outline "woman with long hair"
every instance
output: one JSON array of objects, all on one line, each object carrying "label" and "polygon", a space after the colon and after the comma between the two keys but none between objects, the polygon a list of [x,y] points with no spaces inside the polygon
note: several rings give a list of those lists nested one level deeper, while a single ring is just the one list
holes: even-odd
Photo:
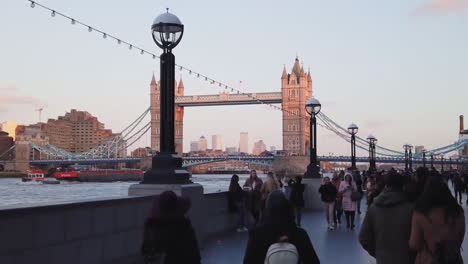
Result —
[{"label": "woman with long hair", "polygon": [[[439,257],[452,257],[451,263],[456,264],[461,263],[460,249],[464,238],[465,230],[465,219],[463,210],[451,193],[447,185],[438,177],[431,177],[426,184],[423,192],[416,202],[412,220],[412,228],[409,243],[410,247],[417,251],[417,255],[415,264],[432,263],[438,263]],[[451,251],[451,254],[446,253]]]},{"label": "woman with long hair", "polygon": [[258,226],[250,230],[248,242],[244,258],[244,264],[250,264],[265,263],[265,259],[267,255],[268,250],[271,245],[280,242],[286,242],[294,245],[297,250],[299,261],[298,263],[319,264],[320,262],[315,252],[309,237],[307,233],[304,229],[297,227],[294,221],[294,216],[292,208],[289,202],[281,191],[273,191],[268,197],[264,216]]},{"label": "woman with long hair", "polygon": [[250,176],[246,181],[243,186],[245,191],[247,191],[247,208],[250,212],[255,220],[255,224],[257,224],[259,220],[260,216],[261,204],[261,191],[263,183],[261,179],[257,176],[256,170],[251,170],[250,175]]},{"label": "woman with long hair", "polygon": [[338,192],[342,195],[342,206],[345,213],[346,220],[347,224],[347,228],[354,229],[355,225],[354,226],[355,212],[357,207],[356,202],[352,200],[351,196],[352,196],[353,192],[357,192],[357,188],[356,184],[355,184],[352,176],[349,173],[344,176],[344,181],[341,182]]}]

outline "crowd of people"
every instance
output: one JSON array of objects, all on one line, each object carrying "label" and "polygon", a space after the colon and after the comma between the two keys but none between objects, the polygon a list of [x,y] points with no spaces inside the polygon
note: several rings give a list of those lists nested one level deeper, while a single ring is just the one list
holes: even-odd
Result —
[{"label": "crowd of people", "polygon": [[[366,214],[359,233],[359,242],[370,255],[376,258],[378,264],[393,263],[421,263],[454,264],[463,263],[460,252],[465,232],[465,221],[461,195],[468,188],[468,176],[463,177],[456,173],[446,173],[442,175],[435,170],[419,168],[414,172],[399,172],[392,170],[385,172],[362,173],[355,171],[334,173],[332,177],[324,177],[319,191],[325,210],[325,216],[328,230],[336,230],[341,224],[344,213],[347,229],[352,230],[356,227],[355,220],[357,214],[361,214],[361,201],[368,206]],[[302,212],[305,204],[304,195],[305,187],[300,176],[283,180],[270,172],[263,182],[253,169],[248,179],[241,185],[239,176],[232,175],[228,195],[228,209],[237,216],[237,232],[250,232],[244,258],[244,263],[312,263],[320,263],[309,236],[305,230],[301,228]],[[152,215],[146,222],[142,252],[150,263],[201,263],[195,232],[189,220],[185,215],[190,207],[190,201],[169,191],[161,194],[158,204],[154,207]],[[455,196],[450,192],[449,181],[451,181]]]}]

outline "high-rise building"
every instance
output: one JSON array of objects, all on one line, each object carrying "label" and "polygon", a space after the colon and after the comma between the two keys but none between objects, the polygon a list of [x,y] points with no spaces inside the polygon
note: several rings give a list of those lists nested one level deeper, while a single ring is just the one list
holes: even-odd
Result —
[{"label": "high-rise building", "polygon": [[[45,123],[41,123],[25,126],[18,126],[16,130],[18,138],[20,135],[22,141],[40,139],[47,139],[47,143],[72,153],[80,153],[85,152],[103,143],[113,137],[119,135],[113,134],[111,129],[105,129],[104,124],[99,121],[96,117],[85,111],[79,111],[72,108],[71,112],[67,112],[64,116],[60,116],[56,119],[50,119]],[[113,152],[108,154],[114,156],[124,156],[126,152],[126,146],[122,145],[114,148]]]},{"label": "high-rise building", "polygon": [[283,148],[288,155],[296,154],[297,155],[305,155],[310,145],[310,118],[304,118],[309,116],[305,109],[305,104],[313,96],[312,87],[312,80],[310,72],[306,73],[300,63],[297,56],[291,73],[287,73],[284,67],[281,79],[282,85],[282,108],[286,111],[283,111]]},{"label": "high-rise building", "polygon": [[197,141],[191,141],[190,144],[190,152],[194,152],[199,151],[199,142]]},{"label": "high-rise building", "polygon": [[208,143],[207,139],[203,136],[201,136],[198,142],[198,151],[206,151],[208,147]]},{"label": "high-rise building", "polygon": [[226,154],[231,155],[236,154],[237,152],[237,148],[235,147],[226,147],[226,151],[225,149]]},{"label": "high-rise building", "polygon": [[16,138],[16,134],[15,132],[16,128],[18,125],[17,121],[11,120],[7,121],[6,121],[1,124],[1,130],[8,133],[10,137],[14,138],[12,139],[15,140]]},{"label": "high-rise building", "polygon": [[271,146],[270,148],[270,152],[275,152],[276,151],[276,147],[275,146]]},{"label": "high-rise building", "polygon": [[[160,81],[156,81],[153,74],[150,86],[150,103],[151,125],[151,149],[154,151],[160,151]],[[175,136],[174,135],[175,150],[180,156],[183,152],[183,122],[184,108],[176,106],[175,109],[175,126],[174,130]],[[184,84],[181,78],[179,82],[175,84],[175,96],[184,96]]]},{"label": "high-rise building", "polygon": [[222,144],[222,139],[221,135],[212,135],[212,150],[214,151],[218,150],[222,150],[223,149]]},{"label": "high-rise building", "polygon": [[9,160],[13,159],[14,153],[13,149],[14,143],[14,142],[13,138],[9,136],[8,132],[2,131],[0,131],[0,160]]},{"label": "high-rise building", "polygon": [[254,143],[254,147],[252,152],[253,154],[254,155],[258,155],[265,151],[266,151],[266,144],[264,144],[263,140],[259,140],[259,141]]},{"label": "high-rise building", "polygon": [[249,153],[248,146],[248,132],[240,132],[240,136],[239,151],[241,153]]},{"label": "high-rise building", "polygon": [[424,149],[425,150],[424,146],[420,145],[419,146],[415,146],[414,149],[415,154],[419,154],[423,153]]}]

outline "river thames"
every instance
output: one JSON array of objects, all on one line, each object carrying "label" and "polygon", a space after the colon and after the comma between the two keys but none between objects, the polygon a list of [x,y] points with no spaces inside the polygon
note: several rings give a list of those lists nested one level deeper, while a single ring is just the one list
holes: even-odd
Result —
[{"label": "river thames", "polygon": [[[4,178],[0,180],[0,207],[5,206],[23,205],[40,203],[66,202],[87,199],[126,196],[128,192],[128,187],[136,182],[93,183],[69,182],[61,182],[61,184],[45,184],[34,182],[23,183],[20,178]],[[210,193],[227,191],[229,186],[231,175],[227,174],[197,174],[192,176],[192,181],[201,184],[204,188],[204,193]],[[239,174],[240,180],[241,186],[248,177],[248,175]],[[266,175],[259,174],[260,178],[264,179]]]}]

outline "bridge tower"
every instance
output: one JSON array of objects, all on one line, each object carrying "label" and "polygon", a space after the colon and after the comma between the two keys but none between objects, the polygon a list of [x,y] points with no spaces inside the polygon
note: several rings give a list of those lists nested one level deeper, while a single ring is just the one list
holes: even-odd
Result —
[{"label": "bridge tower", "polygon": [[288,155],[306,155],[308,150],[310,147],[310,121],[305,109],[306,101],[312,97],[312,79],[310,73],[311,72],[305,73],[303,66],[300,65],[299,58],[296,56],[295,62],[291,73],[287,73],[285,67],[284,67],[281,79],[282,83],[282,108],[287,111],[283,111],[283,150],[285,150]]},{"label": "bridge tower", "polygon": [[[160,82],[155,80],[154,74],[153,74],[150,86],[150,103],[151,125],[151,149],[154,151],[159,151],[160,149],[159,143],[160,137]],[[184,108],[176,106],[175,113],[175,140],[176,152],[181,155],[183,152],[183,122]],[[175,82],[175,96],[184,96],[184,84],[181,78],[178,86]]]}]

